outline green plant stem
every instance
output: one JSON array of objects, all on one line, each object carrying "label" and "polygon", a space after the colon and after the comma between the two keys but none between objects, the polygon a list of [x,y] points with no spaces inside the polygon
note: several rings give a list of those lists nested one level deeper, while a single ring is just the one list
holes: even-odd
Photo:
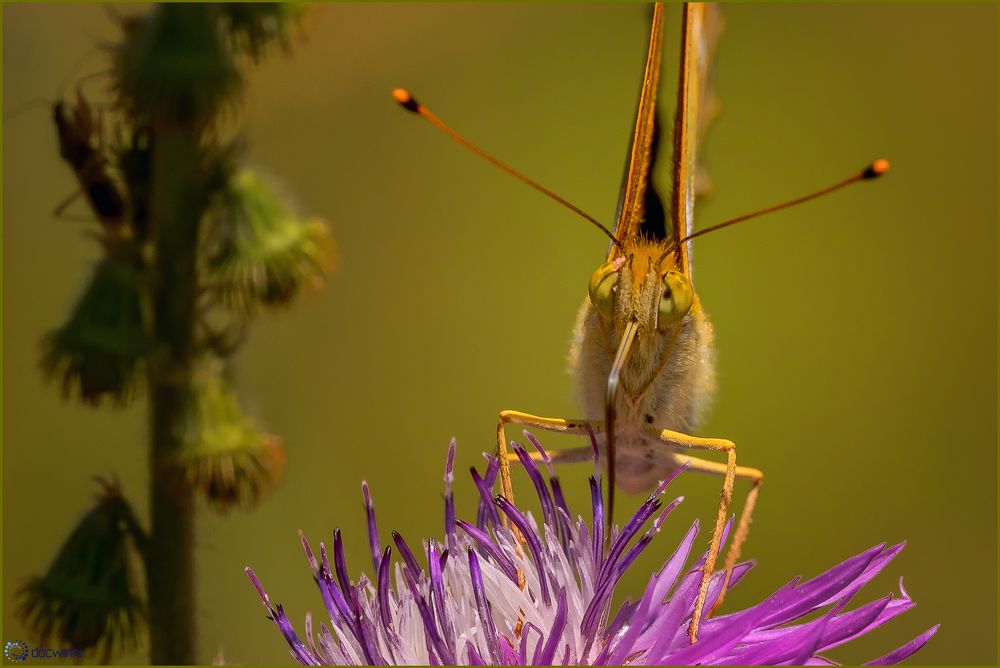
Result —
[{"label": "green plant stem", "polygon": [[151,289],[154,336],[158,346],[155,358],[149,366],[151,511],[151,529],[146,562],[152,664],[196,664],[195,631],[195,577],[193,544],[194,498],[192,490],[182,482],[181,476],[164,476],[164,463],[180,449],[185,407],[191,404],[191,371],[194,359],[194,327],[197,292],[196,254],[201,213],[198,202],[199,138],[197,128],[168,122],[154,122],[151,212],[156,247]]}]

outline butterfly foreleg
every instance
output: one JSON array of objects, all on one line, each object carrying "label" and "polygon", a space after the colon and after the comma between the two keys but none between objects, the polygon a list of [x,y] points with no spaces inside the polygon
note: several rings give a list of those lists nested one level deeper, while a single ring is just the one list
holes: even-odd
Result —
[{"label": "butterfly foreleg", "polygon": [[752,481],[751,489],[748,491],[733,540],[727,552],[723,567],[726,573],[724,583],[719,595],[708,615],[713,614],[721,605],[727,592],[732,574],[732,570],[740,556],[742,546],[748,536],[753,512],[764,475],[760,470],[747,467],[737,467],[736,477]]},{"label": "butterfly foreleg", "polygon": [[[508,450],[504,426],[508,424],[517,424],[552,432],[583,435],[603,432],[603,425],[601,421],[579,419],[565,419],[539,416],[518,411],[506,410],[499,414],[497,429],[497,449],[496,453],[500,467],[501,493],[512,503],[514,496],[509,462],[518,461],[517,455]],[[564,463],[585,461],[592,456],[592,448],[589,445],[548,453],[553,462]],[[538,452],[531,452],[531,458],[537,460],[541,458]],[[504,515],[503,519],[505,526],[508,519]]]},{"label": "butterfly foreleg", "polygon": [[[733,568],[740,557],[742,547],[748,536],[753,512],[764,475],[759,469],[736,465],[735,478],[751,481],[751,487],[747,494],[733,538],[727,551],[723,566],[726,575],[722,590],[706,616],[713,614],[721,605],[727,592]],[[725,476],[728,468],[726,464],[684,455],[676,454],[672,456],[677,465],[686,465],[688,469],[695,472]]]},{"label": "butterfly foreleg", "polygon": [[[705,460],[685,455],[673,454],[672,458],[677,466],[686,465],[689,469],[723,476],[723,484],[717,516],[704,566],[703,573],[689,629],[689,638],[692,643],[696,642],[711,579],[719,553],[722,535],[732,497],[733,488],[738,472],[749,475],[757,470],[736,467],[736,447],[732,440],[696,437],[669,430],[660,430],[652,433],[662,444],[674,450],[685,450],[692,449],[726,453],[727,460],[725,464]],[[747,516],[744,534],[749,525],[749,516]],[[741,518],[741,528],[745,518]],[[727,564],[731,554],[727,556]]]},{"label": "butterfly foreleg", "polygon": [[65,220],[85,222],[93,222],[93,216],[74,215],[66,213],[66,209],[78,199],[83,193],[79,190],[75,190],[63,199],[55,208],[52,213],[53,217]]}]

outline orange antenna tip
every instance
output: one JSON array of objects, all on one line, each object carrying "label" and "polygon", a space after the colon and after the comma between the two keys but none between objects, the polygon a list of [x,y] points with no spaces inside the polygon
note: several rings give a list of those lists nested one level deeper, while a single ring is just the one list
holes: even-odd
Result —
[{"label": "orange antenna tip", "polygon": [[871,179],[879,177],[889,171],[890,167],[890,163],[887,159],[879,158],[872,162],[864,171],[862,175],[863,179]]},{"label": "orange antenna tip", "polygon": [[400,88],[396,88],[392,90],[392,95],[395,101],[401,106],[411,112],[417,112],[419,108],[419,104],[406,89]]}]

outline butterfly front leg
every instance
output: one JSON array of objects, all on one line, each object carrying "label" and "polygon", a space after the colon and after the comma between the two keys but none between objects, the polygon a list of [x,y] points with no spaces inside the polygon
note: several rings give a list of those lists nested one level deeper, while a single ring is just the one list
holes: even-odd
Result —
[{"label": "butterfly front leg", "polygon": [[76,215],[66,213],[66,209],[78,199],[83,193],[79,190],[75,190],[63,199],[55,208],[52,213],[52,216],[59,219],[75,222],[93,222],[94,218],[91,216]]},{"label": "butterfly front leg", "polygon": [[725,453],[728,461],[724,464],[674,452],[669,456],[677,466],[685,466],[690,470],[724,477],[718,512],[689,629],[689,640],[696,643],[698,631],[703,615],[710,582],[718,556],[723,532],[736,478],[746,479],[752,481],[736,531],[724,562],[726,574],[722,590],[712,609],[716,609],[723,599],[731,577],[732,569],[741,552],[742,545],[746,540],[763,475],[758,469],[736,465],[736,445],[727,439],[701,438],[669,430],[650,431],[650,435],[672,450],[704,450]]},{"label": "butterfly front leg", "polygon": [[[604,430],[603,422],[593,420],[544,417],[518,411],[504,410],[499,415],[497,430],[497,449],[496,454],[500,465],[501,493],[512,503],[514,498],[510,468],[510,461],[519,461],[517,455],[508,451],[504,427],[508,424],[518,424],[552,432],[582,435],[597,434]],[[555,451],[548,453],[553,462],[562,463],[583,462],[592,457],[592,447],[589,445],[576,448]],[[531,457],[536,460],[541,459],[540,453],[532,452]],[[507,524],[507,517],[503,516],[502,521]]]}]

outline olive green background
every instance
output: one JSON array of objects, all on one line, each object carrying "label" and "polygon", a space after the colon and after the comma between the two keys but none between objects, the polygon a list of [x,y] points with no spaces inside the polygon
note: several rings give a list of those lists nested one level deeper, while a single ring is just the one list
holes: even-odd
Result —
[{"label": "olive green background", "polygon": [[[588,225],[463,150],[391,102],[390,88],[403,85],[469,138],[605,221],[613,214],[644,55],[647,9],[639,5],[371,5],[324,5],[305,20],[292,55],[271,57],[253,74],[242,111],[250,139],[249,159],[292,192],[302,212],[326,216],[339,246],[340,268],[321,291],[261,320],[237,362],[241,395],[266,426],[285,438],[290,457],[286,480],[258,509],[222,518],[205,509],[197,522],[200,655],[207,662],[220,647],[230,662],[289,661],[283,641],[270,625],[241,569],[250,563],[301,630],[305,611],[324,615],[295,534],[301,527],[315,544],[343,526],[352,574],[370,569],[359,484],[369,480],[384,538],[396,527],[411,541],[441,534],[442,471],[448,440],[459,441],[457,492],[460,514],[471,515],[475,496],[466,472],[492,447],[496,414],[505,407],[564,417],[578,414],[564,360],[576,311],[607,242]],[[863,640],[829,654],[847,663],[873,659],[940,621],[942,630],[918,657],[920,663],[996,663],[996,302],[996,8],[993,4],[943,5],[732,5],[718,56],[715,81],[723,107],[704,150],[717,193],[697,208],[700,227],[825,186],[881,155],[893,160],[887,178],[696,241],[696,287],[716,326],[719,393],[701,434],[734,439],[742,461],[767,473],[746,555],[760,563],[726,602],[733,608],[759,600],[795,575],[810,576],[880,541],[910,541],[902,555],[861,594],[865,602],[895,590],[899,576],[920,606]],[[55,220],[50,212],[77,185],[60,161],[48,109],[40,106],[4,122],[3,640],[24,637],[10,607],[19,580],[44,569],[96,490],[89,476],[116,473],[145,517],[146,462],[143,400],[123,412],[67,405],[37,372],[38,340],[64,317],[98,255],[83,223]],[[3,9],[3,109],[40,97],[50,98],[95,41],[115,39],[116,27],[104,9],[87,6],[6,5]],[[683,475],[669,490],[688,498],[620,586],[619,595],[637,591],[693,518],[713,515],[720,481]],[[668,12],[664,99],[670,108],[679,11]],[[561,472],[573,506],[585,511],[587,465]],[[109,100],[103,81],[85,88],[96,101]],[[93,53],[78,72],[100,71],[105,61]],[[553,448],[575,442],[539,434]],[[625,496],[619,510],[633,509],[641,498]]]}]

